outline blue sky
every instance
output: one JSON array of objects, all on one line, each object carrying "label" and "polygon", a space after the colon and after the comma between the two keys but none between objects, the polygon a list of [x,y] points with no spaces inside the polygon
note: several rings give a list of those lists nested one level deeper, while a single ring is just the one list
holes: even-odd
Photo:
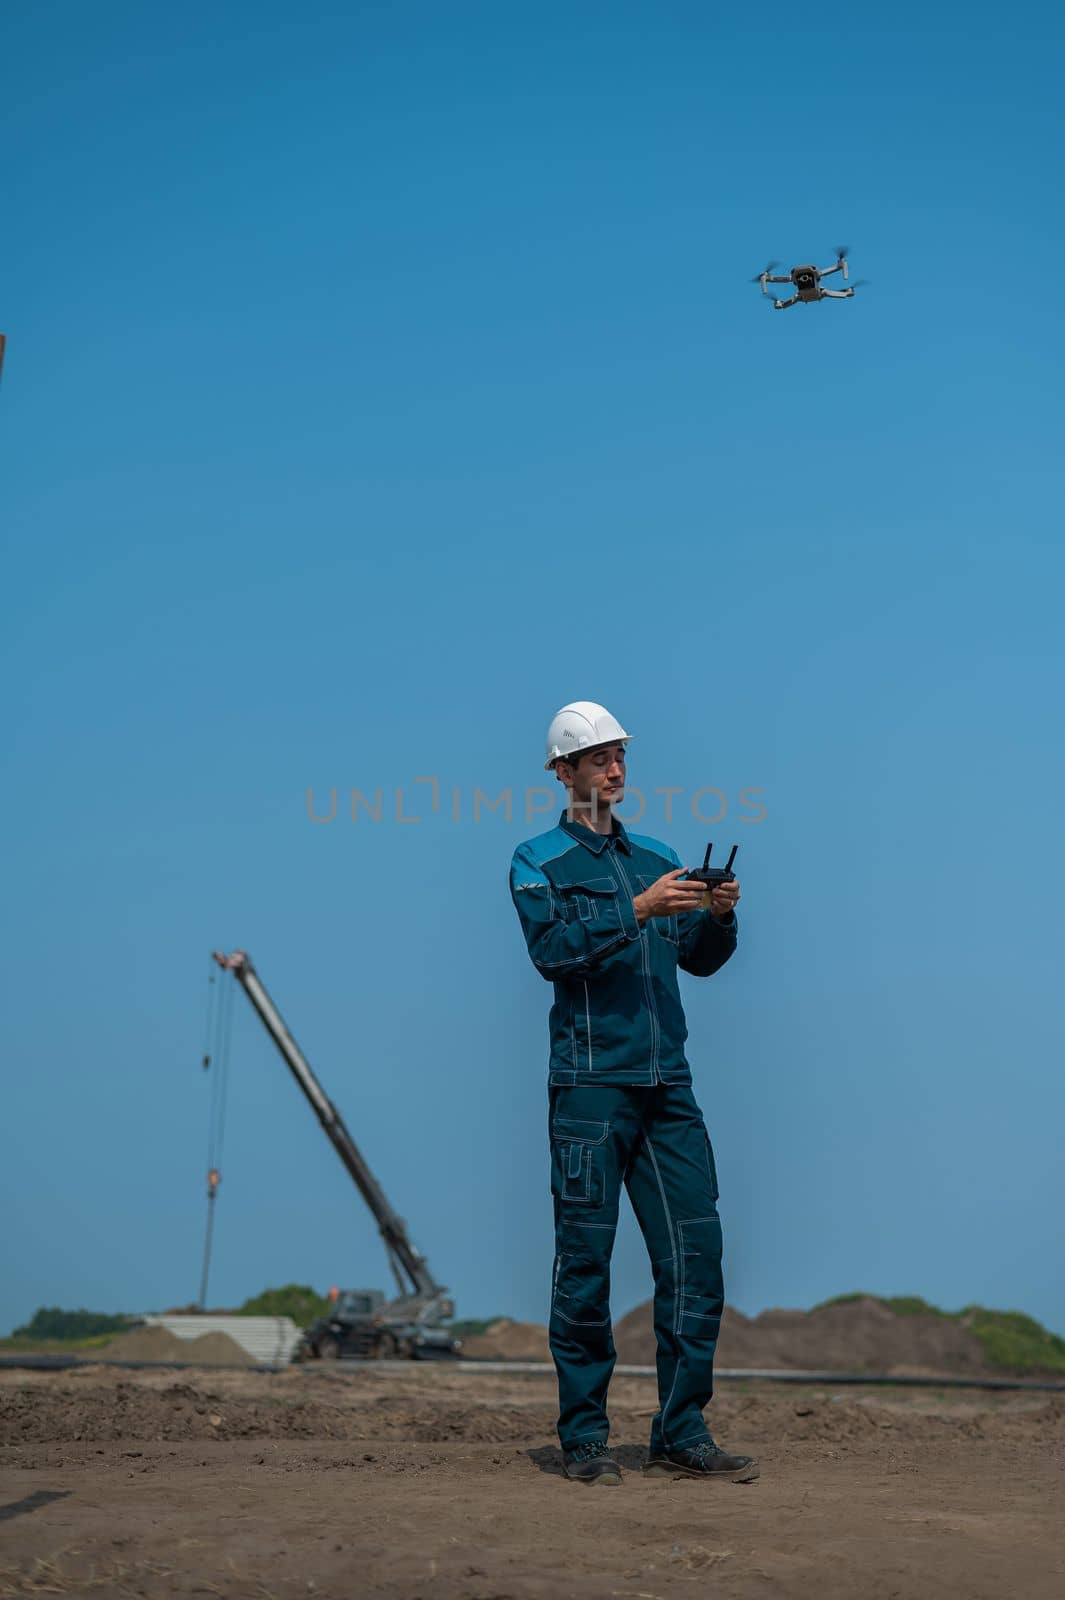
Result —
[{"label": "blue sky", "polygon": [[[803,14],[619,1],[609,4],[38,5],[4,9],[5,254],[0,313],[9,348],[0,403],[4,557],[5,1073],[3,1330],[43,1303],[139,1310],[191,1300],[199,1279],[208,1085],[199,1067],[209,949],[244,945],[460,1312],[545,1319],[551,1248],[545,1121],[547,987],[529,965],[505,885],[511,849],[548,820],[523,816],[550,714],[572,697],[605,701],[633,733],[629,777],[649,794],[642,826],[696,860],[707,838],[741,845],[742,948],[717,979],[685,982],[695,1080],[718,1151],[730,1297],[747,1313],[859,1288],[1024,1309],[1065,1333],[1062,1250],[1061,721],[1061,311],[1048,270],[1061,260],[1060,13],[1046,4]],[[222,1306],[289,1280],[385,1286],[384,1261],[361,1203],[240,995],[211,1299]],[[827,262],[841,240],[872,287],[850,302],[773,313],[747,280],[771,257]],[[615,1258],[616,1314],[649,1292],[640,1239],[626,1221]],[[727,814],[710,828],[691,813],[694,790],[722,790]],[[350,790],[381,787],[383,819],[350,821]],[[516,812],[473,815],[474,792],[511,788]],[[337,821],[308,821],[307,789],[322,808],[337,786]],[[739,805],[745,787],[761,791],[762,821]],[[680,788],[670,822],[655,786]]]}]

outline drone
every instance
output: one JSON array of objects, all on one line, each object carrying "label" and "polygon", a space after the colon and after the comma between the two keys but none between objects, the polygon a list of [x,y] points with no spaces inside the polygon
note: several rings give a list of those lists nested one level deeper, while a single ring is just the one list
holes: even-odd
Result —
[{"label": "drone", "polygon": [[775,276],[775,270],[782,264],[774,261],[768,263],[765,269],[750,281],[761,284],[762,295],[766,295],[766,283],[788,283],[794,285],[795,293],[788,299],[773,298],[773,309],[786,309],[799,302],[812,303],[828,298],[844,299],[853,297],[856,288],[864,286],[867,280],[859,280],[845,289],[829,289],[821,286],[821,279],[842,270],[844,282],[848,280],[847,258],[849,251],[847,246],[838,246],[835,265],[823,269],[810,265],[795,266],[786,276]]}]

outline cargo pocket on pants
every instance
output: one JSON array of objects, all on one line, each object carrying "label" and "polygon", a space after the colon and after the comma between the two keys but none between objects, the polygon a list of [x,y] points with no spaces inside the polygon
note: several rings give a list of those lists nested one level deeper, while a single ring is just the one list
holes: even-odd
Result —
[{"label": "cargo pocket on pants", "polygon": [[[595,1248],[579,1237],[579,1225],[573,1224],[569,1230],[563,1229],[555,1262],[551,1313],[573,1328],[594,1329],[609,1329],[611,1322],[609,1300],[610,1289],[609,1244]],[[605,1235],[612,1241],[613,1234]]]},{"label": "cargo pocket on pants", "polygon": [[609,1123],[561,1117],[555,1117],[551,1124],[552,1170],[552,1192],[564,1202],[596,1206],[603,1205],[605,1192],[603,1150],[609,1131]]}]

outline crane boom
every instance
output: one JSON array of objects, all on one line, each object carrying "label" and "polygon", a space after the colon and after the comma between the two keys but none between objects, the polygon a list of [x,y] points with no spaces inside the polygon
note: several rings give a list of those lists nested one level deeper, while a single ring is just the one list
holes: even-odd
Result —
[{"label": "crane boom", "polygon": [[229,970],[241,986],[316,1115],[322,1127],[377,1222],[400,1294],[420,1303],[421,1316],[430,1321],[439,1301],[442,1311],[447,1290],[435,1281],[427,1262],[411,1242],[402,1219],[395,1213],[352,1137],[335,1105],[329,1100],[244,950],[227,955],[215,950],[213,959],[225,970]]}]

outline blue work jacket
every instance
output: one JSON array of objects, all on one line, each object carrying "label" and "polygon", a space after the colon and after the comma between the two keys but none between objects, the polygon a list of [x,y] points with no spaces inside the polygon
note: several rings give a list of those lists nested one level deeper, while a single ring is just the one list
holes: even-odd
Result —
[{"label": "blue work jacket", "polygon": [[554,984],[554,1000],[549,1017],[551,1085],[688,1083],[692,1077],[684,1049],[687,1027],[678,987],[677,967],[696,976],[710,976],[730,958],[738,942],[736,916],[718,923],[707,909],[638,923],[633,898],[667,872],[683,865],[673,848],[647,836],[628,832],[615,817],[612,836],[601,835],[563,814],[555,827],[517,847],[511,863],[510,887],[532,961],[542,976]]}]

